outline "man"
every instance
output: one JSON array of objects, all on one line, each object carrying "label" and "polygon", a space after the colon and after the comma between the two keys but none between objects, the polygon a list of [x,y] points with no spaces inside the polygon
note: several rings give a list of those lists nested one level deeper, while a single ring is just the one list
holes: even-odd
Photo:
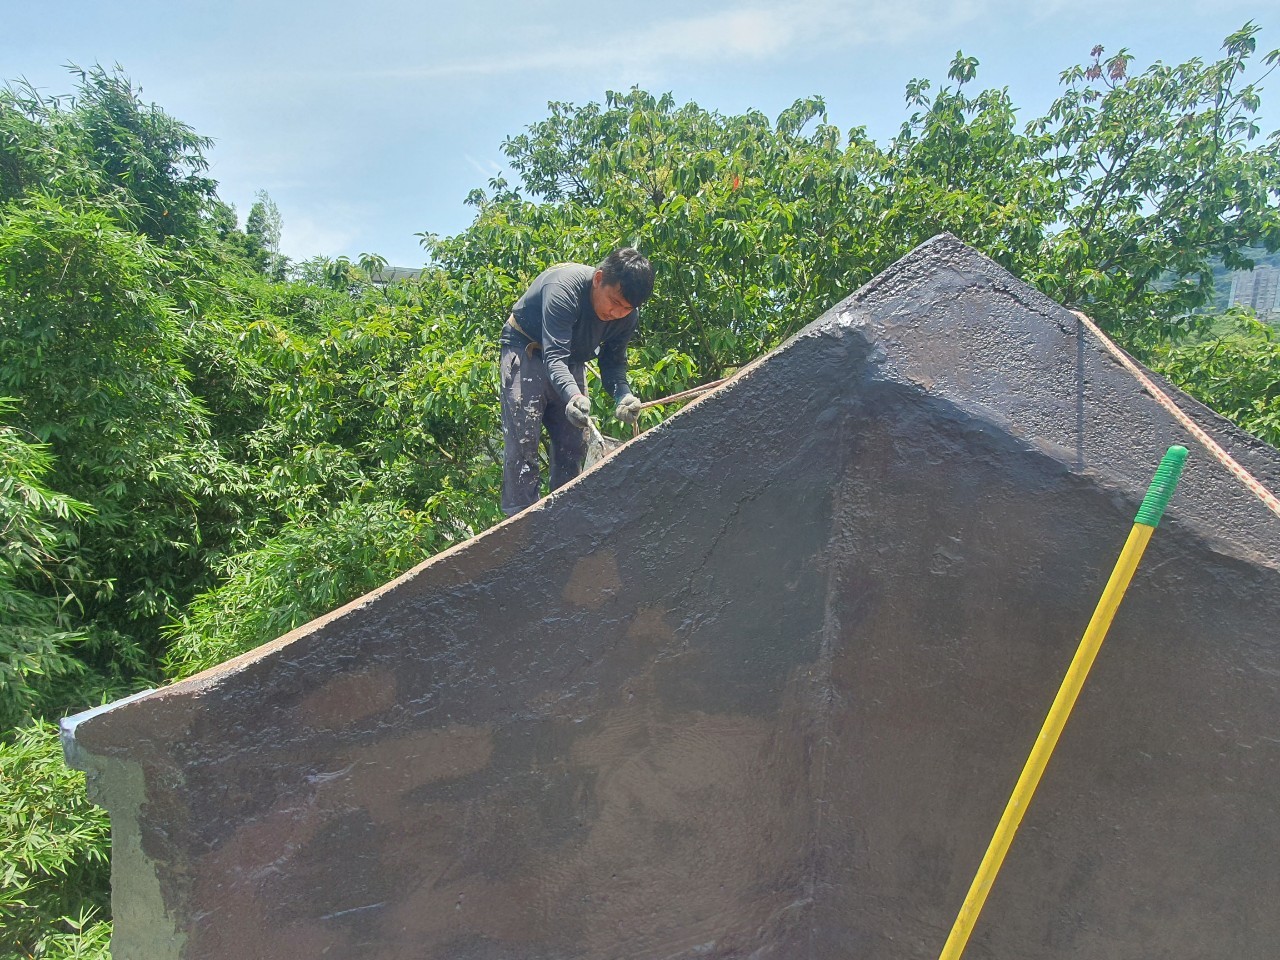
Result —
[{"label": "man", "polygon": [[632,424],[639,416],[640,401],[631,393],[626,374],[626,347],[638,325],[638,308],[651,296],[655,273],[649,261],[634,248],[621,248],[610,254],[598,268],[572,263],[555,265],[540,274],[514,306],[500,337],[501,405],[504,440],[503,511],[510,517],[538,500],[540,481],[538,446],[544,424],[550,440],[550,489],[555,490],[579,474],[587,446],[583,435],[590,413],[590,400],[585,394],[585,363],[598,356],[601,380],[616,402],[615,417]]}]

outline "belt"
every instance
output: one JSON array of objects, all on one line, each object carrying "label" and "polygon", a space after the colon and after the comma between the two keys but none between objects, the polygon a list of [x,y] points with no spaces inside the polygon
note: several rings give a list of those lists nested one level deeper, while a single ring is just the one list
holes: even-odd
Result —
[{"label": "belt", "polygon": [[525,349],[526,354],[530,357],[542,347],[541,343],[533,338],[523,329],[515,318],[513,314],[509,314],[507,321],[507,325],[513,328],[528,340],[530,341]]}]

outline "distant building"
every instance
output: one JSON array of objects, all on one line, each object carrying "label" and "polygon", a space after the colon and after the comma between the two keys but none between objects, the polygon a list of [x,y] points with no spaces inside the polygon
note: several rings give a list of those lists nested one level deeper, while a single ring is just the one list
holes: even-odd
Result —
[{"label": "distant building", "polygon": [[385,266],[375,275],[371,276],[372,283],[382,289],[396,283],[416,279],[424,272],[422,268],[411,268],[392,266]]},{"label": "distant building", "polygon": [[1263,264],[1250,271],[1236,271],[1231,274],[1231,284],[1228,305],[1252,308],[1260,318],[1270,320],[1280,319],[1280,269],[1273,265]]}]

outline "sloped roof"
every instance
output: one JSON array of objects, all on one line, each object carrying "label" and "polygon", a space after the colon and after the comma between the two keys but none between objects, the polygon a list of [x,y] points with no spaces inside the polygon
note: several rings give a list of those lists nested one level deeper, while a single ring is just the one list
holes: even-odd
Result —
[{"label": "sloped roof", "polygon": [[[969,946],[975,956],[1024,960],[1065,956],[1272,956],[1280,942],[1280,820],[1274,813],[1280,790],[1280,524],[1195,445],[1063,309],[946,235],[918,249],[771,354],[535,507],[269,646],[186,682],[69,724],[68,750],[114,818],[115,958],[729,958],[935,958],[1165,447],[1193,447],[1186,474],[1120,612]],[[1178,401],[1266,483],[1280,481],[1280,455],[1178,394]]]}]

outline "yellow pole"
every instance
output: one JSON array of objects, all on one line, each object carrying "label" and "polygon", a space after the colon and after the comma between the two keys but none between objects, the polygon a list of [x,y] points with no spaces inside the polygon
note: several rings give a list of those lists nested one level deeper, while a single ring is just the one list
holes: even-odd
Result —
[{"label": "yellow pole", "polygon": [[1073,708],[1077,698],[1147,545],[1157,525],[1180,474],[1188,451],[1177,445],[1167,452],[1143,502],[1128,538],[1005,809],[938,960],[959,960],[1008,850]]}]

